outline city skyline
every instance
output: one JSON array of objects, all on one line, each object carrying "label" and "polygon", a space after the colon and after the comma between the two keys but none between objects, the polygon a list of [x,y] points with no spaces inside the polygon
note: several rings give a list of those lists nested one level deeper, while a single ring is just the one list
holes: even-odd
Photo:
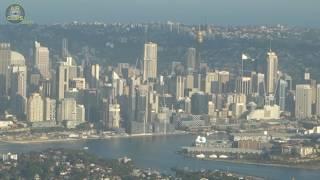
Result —
[{"label": "city skyline", "polygon": [[[292,82],[291,76],[278,69],[278,57],[276,53],[270,50],[266,52],[265,69],[261,71],[252,70],[244,74],[243,70],[231,72],[209,67],[206,63],[195,64],[196,59],[194,55],[197,50],[190,48],[185,50],[187,55],[183,62],[172,62],[170,74],[158,73],[157,44],[150,42],[144,43],[143,64],[140,68],[126,63],[121,63],[116,66],[103,67],[98,64],[87,64],[77,65],[73,59],[71,54],[61,57],[60,61],[55,63],[49,61],[49,51],[47,47],[41,47],[40,42],[35,42],[34,59],[33,64],[26,64],[23,55],[13,51],[8,43],[1,43],[1,53],[2,57],[0,65],[4,66],[9,63],[8,70],[3,71],[3,78],[6,90],[2,96],[12,97],[10,101],[13,106],[8,110],[21,119],[25,114],[29,122],[41,122],[49,119],[61,126],[62,121],[82,123],[86,121],[97,121],[97,119],[88,119],[91,113],[90,106],[86,100],[86,92],[94,91],[97,97],[100,96],[106,99],[104,103],[105,109],[117,107],[118,115],[122,112],[122,121],[126,124],[130,119],[124,117],[130,117],[130,112],[134,112],[134,121],[143,122],[143,133],[147,132],[145,123],[150,123],[157,119],[164,107],[172,107],[171,112],[184,112],[193,115],[204,115],[209,114],[211,118],[240,118],[245,112],[249,112],[246,119],[280,119],[280,114],[286,112],[290,114],[287,118],[294,117],[301,119],[316,117],[318,109],[319,100],[317,84],[307,69],[304,76],[305,84],[296,84],[296,92],[287,86]],[[263,115],[258,111],[247,109],[247,103],[253,103],[261,109],[269,113]],[[295,93],[295,110],[288,103],[289,93]],[[121,100],[122,96],[133,98],[134,107],[126,106],[127,101]],[[167,95],[175,98],[170,104],[166,104],[165,100]],[[116,117],[117,121],[110,123],[120,128],[120,117]],[[242,65],[246,64],[249,56],[242,55]],[[109,121],[107,117],[114,117],[107,115],[101,115],[105,121]],[[131,78],[137,78],[135,85],[130,83]],[[18,101],[16,95],[29,100]],[[62,42],[62,51],[67,51],[67,47]],[[41,111],[34,108],[41,102]],[[99,108],[94,110],[95,114],[100,112]],[[101,103],[98,99],[93,105]],[[23,111],[23,107],[28,108],[27,112]],[[32,99],[37,99],[36,103],[32,103]],[[122,110],[127,109],[133,108],[126,112]],[[195,109],[199,104],[201,109]],[[37,115],[32,115],[34,109]],[[40,68],[46,67],[45,72]],[[233,112],[231,116],[226,112]],[[133,132],[129,128],[126,132]],[[73,106],[72,111],[67,109]],[[185,105],[179,107],[181,102]],[[79,108],[80,115],[76,112]],[[44,66],[38,66],[44,62]],[[106,89],[107,95],[103,95]],[[219,114],[225,111],[227,114]],[[157,117],[153,121],[152,116]],[[197,51],[201,51],[200,46]],[[124,124],[121,126],[127,128]],[[93,117],[97,118],[97,114]]]}]

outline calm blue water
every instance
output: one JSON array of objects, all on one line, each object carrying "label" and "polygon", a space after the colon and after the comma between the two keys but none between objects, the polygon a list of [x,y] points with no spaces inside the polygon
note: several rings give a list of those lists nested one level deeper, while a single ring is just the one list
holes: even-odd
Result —
[{"label": "calm blue water", "polygon": [[170,173],[170,168],[175,167],[183,168],[187,167],[194,170],[207,169],[216,169],[227,170],[244,174],[260,176],[270,179],[290,180],[293,175],[298,180],[316,180],[320,179],[320,171],[312,170],[307,170],[291,168],[284,168],[264,166],[250,165],[227,163],[223,162],[203,161],[184,157],[176,153],[183,146],[190,145],[194,138],[190,135],[178,135],[180,136],[157,137],[117,138],[119,139],[98,140],[82,141],[74,142],[35,144],[16,145],[8,144],[0,144],[0,153],[7,152],[19,152],[40,151],[49,148],[58,148],[81,149],[86,146],[89,147],[88,151],[103,158],[116,158],[126,156],[132,158],[137,166],[143,168],[152,168],[166,173]]}]

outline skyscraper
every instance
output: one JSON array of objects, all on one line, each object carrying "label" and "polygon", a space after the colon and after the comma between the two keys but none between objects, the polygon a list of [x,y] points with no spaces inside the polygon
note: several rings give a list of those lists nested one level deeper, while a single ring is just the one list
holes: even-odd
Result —
[{"label": "skyscraper", "polygon": [[288,84],[288,91],[291,91],[292,89],[292,83],[293,85],[292,81],[292,77],[287,74],[284,74],[284,79]]},{"label": "skyscraper", "polygon": [[56,100],[48,98],[45,98],[44,103],[44,120],[47,121],[56,121]]},{"label": "skyscraper", "polygon": [[71,98],[65,98],[60,101],[58,114],[58,118],[59,122],[66,121],[76,121],[77,119],[77,104],[75,99]]},{"label": "skyscraper", "polygon": [[73,58],[70,56],[68,56],[64,58],[65,65],[67,65],[69,70],[68,71],[69,75],[68,79],[69,77],[69,81],[70,80],[74,78],[77,78],[78,76],[78,67],[75,62]]},{"label": "skyscraper", "polygon": [[34,93],[29,97],[28,101],[27,112],[27,117],[28,121],[33,123],[34,122],[42,122],[44,119],[44,109],[43,100],[39,93]]},{"label": "skyscraper", "polygon": [[184,94],[185,81],[185,77],[181,76],[177,76],[176,79],[176,94],[175,92],[176,96],[176,99],[180,99],[184,98],[185,95]]},{"label": "skyscraper", "polygon": [[57,73],[57,84],[56,82],[57,88],[57,99],[60,100],[64,98],[64,94],[69,88],[69,69],[67,65],[63,62],[60,62],[58,66]]},{"label": "skyscraper", "polygon": [[184,96],[185,81],[185,77],[181,76],[174,76],[172,77],[171,77],[169,85],[169,92],[173,95],[175,96],[176,100],[182,99],[185,95]]},{"label": "skyscraper", "polygon": [[310,79],[310,86],[312,90],[312,104],[315,105],[316,103],[317,89],[317,84],[316,80],[312,79]]},{"label": "skyscraper", "polygon": [[208,95],[207,95],[203,92],[199,91],[199,92],[194,93],[191,98],[191,111],[193,115],[201,115],[208,114],[208,106],[209,100]]},{"label": "skyscraper", "polygon": [[[196,88],[201,91],[202,91],[202,87],[203,88],[203,92],[205,88],[204,86],[205,82],[205,78],[202,77],[204,76],[200,73],[196,72],[192,75],[194,75],[194,88]],[[203,82],[201,81],[204,80]]]},{"label": "skyscraper", "polygon": [[230,80],[230,73],[227,71],[219,71],[218,75],[218,79],[219,93],[227,93],[229,89],[228,85]]},{"label": "skyscraper", "polygon": [[295,112],[295,117],[299,119],[303,119],[312,117],[312,91],[310,85],[302,84],[298,85],[296,85],[296,93]]},{"label": "skyscraper", "polygon": [[93,88],[98,88],[100,76],[100,68],[99,64],[94,64],[92,65],[91,66],[91,74],[90,87]]},{"label": "skyscraper", "polygon": [[40,43],[36,41],[35,42],[35,48],[34,53],[35,63],[35,67],[37,68],[44,79],[49,79],[50,77],[49,57],[49,51],[47,47],[42,47]]},{"label": "skyscraper", "polygon": [[116,103],[114,104],[109,104],[109,103],[106,99],[103,103],[104,111],[106,112],[103,112],[103,119],[105,124],[105,128],[108,129],[113,129],[120,128],[120,105]]},{"label": "skyscraper", "polygon": [[317,100],[316,107],[316,115],[320,117],[320,84],[318,84],[317,87],[317,93],[316,102]]},{"label": "skyscraper", "polygon": [[288,88],[288,82],[285,80],[281,80],[283,79],[279,80],[279,82],[277,92],[277,103],[280,107],[280,109],[281,111],[285,111],[286,107],[285,108],[286,103],[286,99]]},{"label": "skyscraper", "polygon": [[6,95],[9,88],[9,70],[8,68],[10,64],[11,56],[11,51],[10,44],[8,43],[0,43],[0,85],[1,83],[0,90],[0,96]]},{"label": "skyscraper", "polygon": [[7,81],[6,86],[7,90],[10,90],[7,95],[10,95],[10,103],[12,112],[19,118],[25,119],[25,116],[27,112],[26,106],[27,108],[27,68],[25,65],[25,59],[23,55],[17,52],[13,51],[11,51],[11,55],[10,64],[8,67],[8,73],[6,77]]},{"label": "skyscraper", "polygon": [[196,66],[196,49],[194,48],[188,48],[186,55],[187,56],[186,59],[186,67],[187,71],[189,71],[193,72],[195,70]]},{"label": "skyscraper", "polygon": [[113,95],[114,97],[112,98],[123,95],[124,86],[125,82],[125,80],[120,77],[118,73],[117,75],[117,73],[113,71],[112,74],[112,84],[114,92],[113,91]]},{"label": "skyscraper", "polygon": [[191,114],[192,107],[190,106],[192,106],[191,101],[192,100],[188,97],[185,98],[184,110],[187,114]]},{"label": "skyscraper", "polygon": [[148,112],[149,114],[149,86],[145,85],[140,85],[140,86],[136,88],[135,111],[135,120],[138,121],[143,122],[147,122],[149,121],[148,116],[149,118]]},{"label": "skyscraper", "polygon": [[85,121],[85,109],[84,105],[77,104],[76,109],[76,120],[80,123],[86,122]]},{"label": "skyscraper", "polygon": [[11,83],[11,97],[14,97],[15,95],[19,95],[23,97],[26,97],[27,91],[27,67],[24,65],[20,65],[18,66],[12,66],[11,69],[11,77],[10,75]]},{"label": "skyscraper", "polygon": [[148,133],[152,132],[152,128],[150,120],[150,113],[149,94],[150,94],[149,89],[150,87],[147,85],[140,85],[135,87],[135,95],[133,100],[132,98],[134,105],[130,107],[134,109],[129,110],[133,113],[130,115],[135,117],[130,122],[130,133]]},{"label": "skyscraper", "polygon": [[20,53],[15,51],[11,51],[11,55],[10,64],[11,66],[18,65],[26,65],[25,61],[25,57]]},{"label": "skyscraper", "polygon": [[264,96],[265,94],[264,89],[265,91],[265,87],[264,83],[265,85],[264,81],[265,83],[265,78],[264,74],[254,72],[251,74],[252,82],[252,92],[253,92],[255,96]]},{"label": "skyscraper", "polygon": [[238,77],[236,80],[236,92],[239,93],[247,95],[250,95],[252,92],[252,82],[251,77]]},{"label": "skyscraper", "polygon": [[40,93],[42,97],[54,97],[53,91],[54,92],[52,87],[53,85],[54,80],[52,79],[44,79],[40,81]]},{"label": "skyscraper", "polygon": [[[140,86],[141,81],[141,77],[133,77],[135,76],[131,77],[130,78],[128,82],[129,90],[129,109],[127,115],[129,117],[130,121],[132,121],[136,120],[135,112],[136,112],[136,98],[137,91],[136,87]],[[133,114],[135,115],[132,115]]]},{"label": "skyscraper", "polygon": [[278,58],[275,52],[273,52],[270,50],[267,54],[267,60],[266,58],[267,63],[266,76],[267,74],[266,81],[266,86],[267,90],[266,90],[268,95],[274,95],[278,77],[277,73],[278,71]]},{"label": "skyscraper", "polygon": [[151,42],[144,44],[144,55],[143,72],[143,81],[146,81],[150,79],[154,79],[153,80],[157,78],[157,44]]},{"label": "skyscraper", "polygon": [[205,81],[205,93],[209,93],[208,94],[212,93],[212,87],[213,83],[211,82],[217,82],[218,80],[218,73],[214,72],[209,72],[206,74]]},{"label": "skyscraper", "polygon": [[185,89],[186,89],[190,90],[194,88],[194,78],[193,74],[187,74],[186,76]]},{"label": "skyscraper", "polygon": [[211,101],[209,101],[208,104],[208,115],[211,116],[215,116],[216,113],[215,108],[215,104]]}]

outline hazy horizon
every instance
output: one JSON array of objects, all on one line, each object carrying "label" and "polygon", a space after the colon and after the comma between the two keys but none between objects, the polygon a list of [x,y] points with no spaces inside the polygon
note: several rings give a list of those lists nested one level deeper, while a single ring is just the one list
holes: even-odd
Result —
[{"label": "hazy horizon", "polygon": [[[239,0],[225,0],[221,1],[217,0],[115,0],[40,0],[28,0],[19,2],[25,8],[27,19],[40,24],[44,24],[63,23],[75,21],[83,21],[87,22],[98,21],[108,23],[118,22],[123,23],[129,23],[159,21],[164,22],[169,20],[186,24],[202,24],[206,23],[220,25],[268,25],[281,24],[293,26],[320,27],[320,22],[317,17],[320,17],[320,1],[312,0],[301,1],[299,0]],[[5,10],[9,4],[15,3],[11,0],[1,0],[0,4],[1,20],[3,25]]]}]

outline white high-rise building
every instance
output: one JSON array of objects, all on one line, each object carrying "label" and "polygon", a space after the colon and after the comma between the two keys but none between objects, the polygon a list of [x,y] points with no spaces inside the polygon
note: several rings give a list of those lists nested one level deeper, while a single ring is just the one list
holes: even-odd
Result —
[{"label": "white high-rise building", "polygon": [[25,65],[25,57],[20,53],[15,51],[11,51],[11,57],[10,64],[11,66],[18,65]]},{"label": "white high-rise building", "polygon": [[23,55],[17,52],[13,51],[11,51],[11,58],[9,68],[8,67],[9,73],[7,78],[9,79],[9,80],[7,85],[10,90],[10,93],[11,97],[15,97],[13,96],[18,95],[25,97],[26,99],[27,83],[27,68],[25,64],[25,59]]},{"label": "white high-rise building", "polygon": [[215,116],[216,113],[215,108],[215,104],[211,101],[209,101],[208,104],[208,115],[211,116]]},{"label": "white high-rise building", "polygon": [[275,52],[273,52],[270,50],[267,54],[267,60],[266,58],[267,63],[266,80],[266,86],[267,90],[266,90],[268,95],[274,95],[278,77],[278,58]]},{"label": "white high-rise building", "polygon": [[35,47],[34,54],[35,62],[35,66],[39,71],[41,75],[42,75],[44,79],[49,79],[50,77],[49,53],[49,49],[46,47],[42,47],[40,43],[36,41],[35,42]]},{"label": "white high-rise building", "polygon": [[56,121],[56,100],[48,98],[45,98],[44,103],[44,115],[45,121]]},{"label": "white high-rise building", "polygon": [[95,64],[91,65],[91,80],[90,85],[91,83],[91,88],[98,88],[100,76],[100,68],[99,64]]},{"label": "white high-rise building", "polygon": [[112,85],[114,90],[113,94],[115,94],[112,96],[119,96],[123,95],[125,81],[118,75],[119,74],[113,71],[112,74]]},{"label": "white high-rise building", "polygon": [[9,85],[9,75],[8,66],[10,65],[11,55],[11,48],[9,43],[0,43],[0,85],[1,83],[0,90],[0,95],[4,95],[8,93]]},{"label": "white high-rise building", "polygon": [[72,78],[77,78],[78,76],[78,67],[76,63],[72,57],[71,56],[67,56],[64,58],[64,62],[66,66],[67,64],[69,71],[68,69],[68,74],[69,80],[74,79]]},{"label": "white high-rise building", "polygon": [[76,111],[77,110],[76,114],[77,112],[76,117],[77,121],[81,122],[85,122],[85,109],[84,105],[79,105],[78,103],[77,107]]},{"label": "white high-rise building", "polygon": [[236,81],[236,92],[239,93],[247,95],[250,95],[252,92],[252,82],[251,77],[238,77]]},{"label": "white high-rise building", "polygon": [[205,93],[211,94],[212,92],[212,87],[213,81],[218,82],[219,76],[219,74],[215,72],[209,72],[206,74],[205,83]]},{"label": "white high-rise building", "polygon": [[71,98],[64,98],[66,99],[62,99],[59,105],[58,118],[60,122],[63,121],[76,121],[77,119],[77,104],[75,99]]},{"label": "white high-rise building", "polygon": [[228,91],[228,84],[230,80],[230,73],[227,71],[219,71],[218,74],[218,92],[221,93],[227,93]]},{"label": "white high-rise building", "polygon": [[11,96],[14,97],[15,95],[19,95],[23,97],[26,97],[27,91],[27,67],[24,65],[20,65],[16,66],[16,65],[11,67],[11,77],[10,75],[11,83],[10,82],[11,90]]},{"label": "white high-rise building", "polygon": [[39,93],[34,93],[29,97],[28,101],[27,112],[28,121],[31,122],[42,122],[44,119],[44,115],[43,110],[44,112],[43,100]]},{"label": "white high-rise building", "polygon": [[309,118],[312,117],[312,90],[310,86],[311,85],[301,84],[300,85],[296,85],[295,110],[295,117],[299,119]]},{"label": "white high-rise building", "polygon": [[110,129],[119,128],[120,126],[120,105],[116,103],[111,105],[107,99],[103,99],[103,100],[102,109],[103,107],[102,115],[104,123],[105,129]]},{"label": "white high-rise building", "polygon": [[184,93],[185,81],[185,77],[181,76],[177,76],[176,79],[176,93],[175,91],[176,98],[177,100],[182,99],[183,99],[185,95]]},{"label": "white high-rise building", "polygon": [[317,116],[319,116],[320,118],[320,84],[317,85],[316,98],[316,112]]},{"label": "white high-rise building", "polygon": [[151,42],[144,44],[144,56],[143,73],[143,80],[146,81],[149,79],[156,79],[157,77],[157,44]]},{"label": "white high-rise building", "polygon": [[118,104],[109,104],[108,121],[108,125],[106,125],[110,128],[120,128],[120,105]]},{"label": "white high-rise building", "polygon": [[194,85],[194,78],[193,74],[187,74],[186,76],[185,89],[193,89]]}]

